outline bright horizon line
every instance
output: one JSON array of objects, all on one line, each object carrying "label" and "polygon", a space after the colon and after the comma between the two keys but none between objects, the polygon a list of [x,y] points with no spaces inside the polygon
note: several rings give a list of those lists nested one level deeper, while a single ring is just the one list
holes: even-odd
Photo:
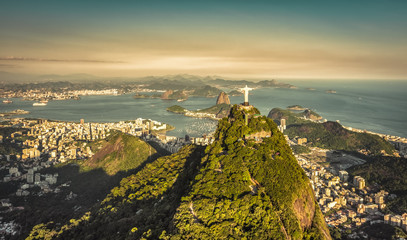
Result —
[{"label": "bright horizon line", "polygon": [[[45,77],[48,75],[54,75],[61,78],[59,79],[36,79],[31,81],[29,80],[22,81],[19,83],[41,82],[64,81],[72,81],[73,79],[64,80],[63,77],[72,77],[76,75],[86,75],[97,79],[90,79],[93,81],[99,81],[118,78],[120,79],[124,79],[128,81],[132,78],[136,80],[149,77],[155,77],[159,78],[168,77],[178,77],[186,76],[187,79],[188,76],[195,77],[204,78],[208,77],[234,81],[245,80],[251,81],[276,80],[277,82],[292,81],[407,81],[407,78],[394,78],[390,77],[385,79],[385,78],[350,77],[348,78],[344,77],[340,78],[324,77],[286,77],[264,76],[240,76],[242,77],[216,74],[198,74],[188,73],[166,74],[150,74],[135,76],[126,76],[114,75],[108,76],[98,75],[90,73],[78,72],[79,73],[62,74],[54,73],[34,74],[30,74],[22,73],[23,76],[36,78]],[[0,73],[13,74],[21,74],[19,73],[14,73],[6,71],[0,71]],[[0,82],[8,82],[3,80],[0,75]],[[81,80],[80,76],[76,80]]]}]

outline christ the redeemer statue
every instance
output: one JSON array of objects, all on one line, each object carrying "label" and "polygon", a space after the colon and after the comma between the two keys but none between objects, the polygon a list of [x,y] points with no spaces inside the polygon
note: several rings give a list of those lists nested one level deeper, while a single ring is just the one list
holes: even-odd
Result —
[{"label": "christ the redeemer statue", "polygon": [[253,88],[249,88],[246,84],[245,88],[242,88],[239,90],[244,92],[244,101],[243,105],[245,106],[249,106],[248,95],[249,95],[249,91],[253,90]]}]

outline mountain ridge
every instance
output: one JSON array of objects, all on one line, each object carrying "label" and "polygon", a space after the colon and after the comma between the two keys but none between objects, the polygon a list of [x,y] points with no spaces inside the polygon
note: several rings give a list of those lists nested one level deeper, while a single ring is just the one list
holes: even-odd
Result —
[{"label": "mountain ridge", "polygon": [[104,140],[99,143],[100,147],[93,156],[80,164],[83,170],[88,170],[102,168],[109,175],[113,175],[120,171],[127,171],[135,168],[148,159],[153,158],[157,151],[147,143],[137,137],[119,132],[118,131],[112,134],[106,141]]},{"label": "mountain ridge", "polygon": [[228,117],[219,121],[214,143],[206,147],[189,145],[172,155],[160,158],[148,164],[138,172],[121,180],[120,185],[112,189],[103,201],[81,217],[59,227],[51,222],[34,227],[28,239],[32,239],[37,236],[49,236],[62,239],[159,239],[212,239],[235,238],[260,239],[330,239],[329,232],[314,196],[309,180],[302,169],[298,164],[282,134],[272,120],[260,115],[258,109],[234,105]]}]

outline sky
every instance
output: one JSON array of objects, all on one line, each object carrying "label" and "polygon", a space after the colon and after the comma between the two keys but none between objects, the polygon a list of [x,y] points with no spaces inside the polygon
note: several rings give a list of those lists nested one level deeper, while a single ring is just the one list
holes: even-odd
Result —
[{"label": "sky", "polygon": [[314,0],[300,1],[249,1],[245,0],[223,1],[159,1],[155,0],[111,1],[76,1],[16,0],[12,1],[0,1],[0,72],[31,74],[70,74],[83,73],[106,77],[132,77],[173,74],[217,75],[238,79],[276,79],[293,78],[316,79],[407,79],[407,0],[318,1]]}]

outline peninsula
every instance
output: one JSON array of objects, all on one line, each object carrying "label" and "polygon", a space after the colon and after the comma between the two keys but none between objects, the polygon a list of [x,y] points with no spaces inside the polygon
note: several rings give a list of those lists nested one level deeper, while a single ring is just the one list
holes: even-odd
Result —
[{"label": "peninsula", "polygon": [[305,108],[299,105],[292,105],[287,107],[288,110],[303,111],[307,109],[308,108]]},{"label": "peninsula", "polygon": [[215,120],[218,120],[224,117],[227,117],[231,108],[231,106],[230,101],[228,96],[225,92],[221,92],[218,97],[215,105],[212,106],[204,109],[191,111],[181,106],[177,105],[172,106],[167,108],[166,110],[173,113],[182,114],[189,117],[200,118],[207,118]]},{"label": "peninsula", "polygon": [[31,112],[24,110],[21,109],[17,109],[12,111],[6,112],[4,112],[0,113],[0,117],[7,117],[17,115],[23,115],[28,114]]}]

